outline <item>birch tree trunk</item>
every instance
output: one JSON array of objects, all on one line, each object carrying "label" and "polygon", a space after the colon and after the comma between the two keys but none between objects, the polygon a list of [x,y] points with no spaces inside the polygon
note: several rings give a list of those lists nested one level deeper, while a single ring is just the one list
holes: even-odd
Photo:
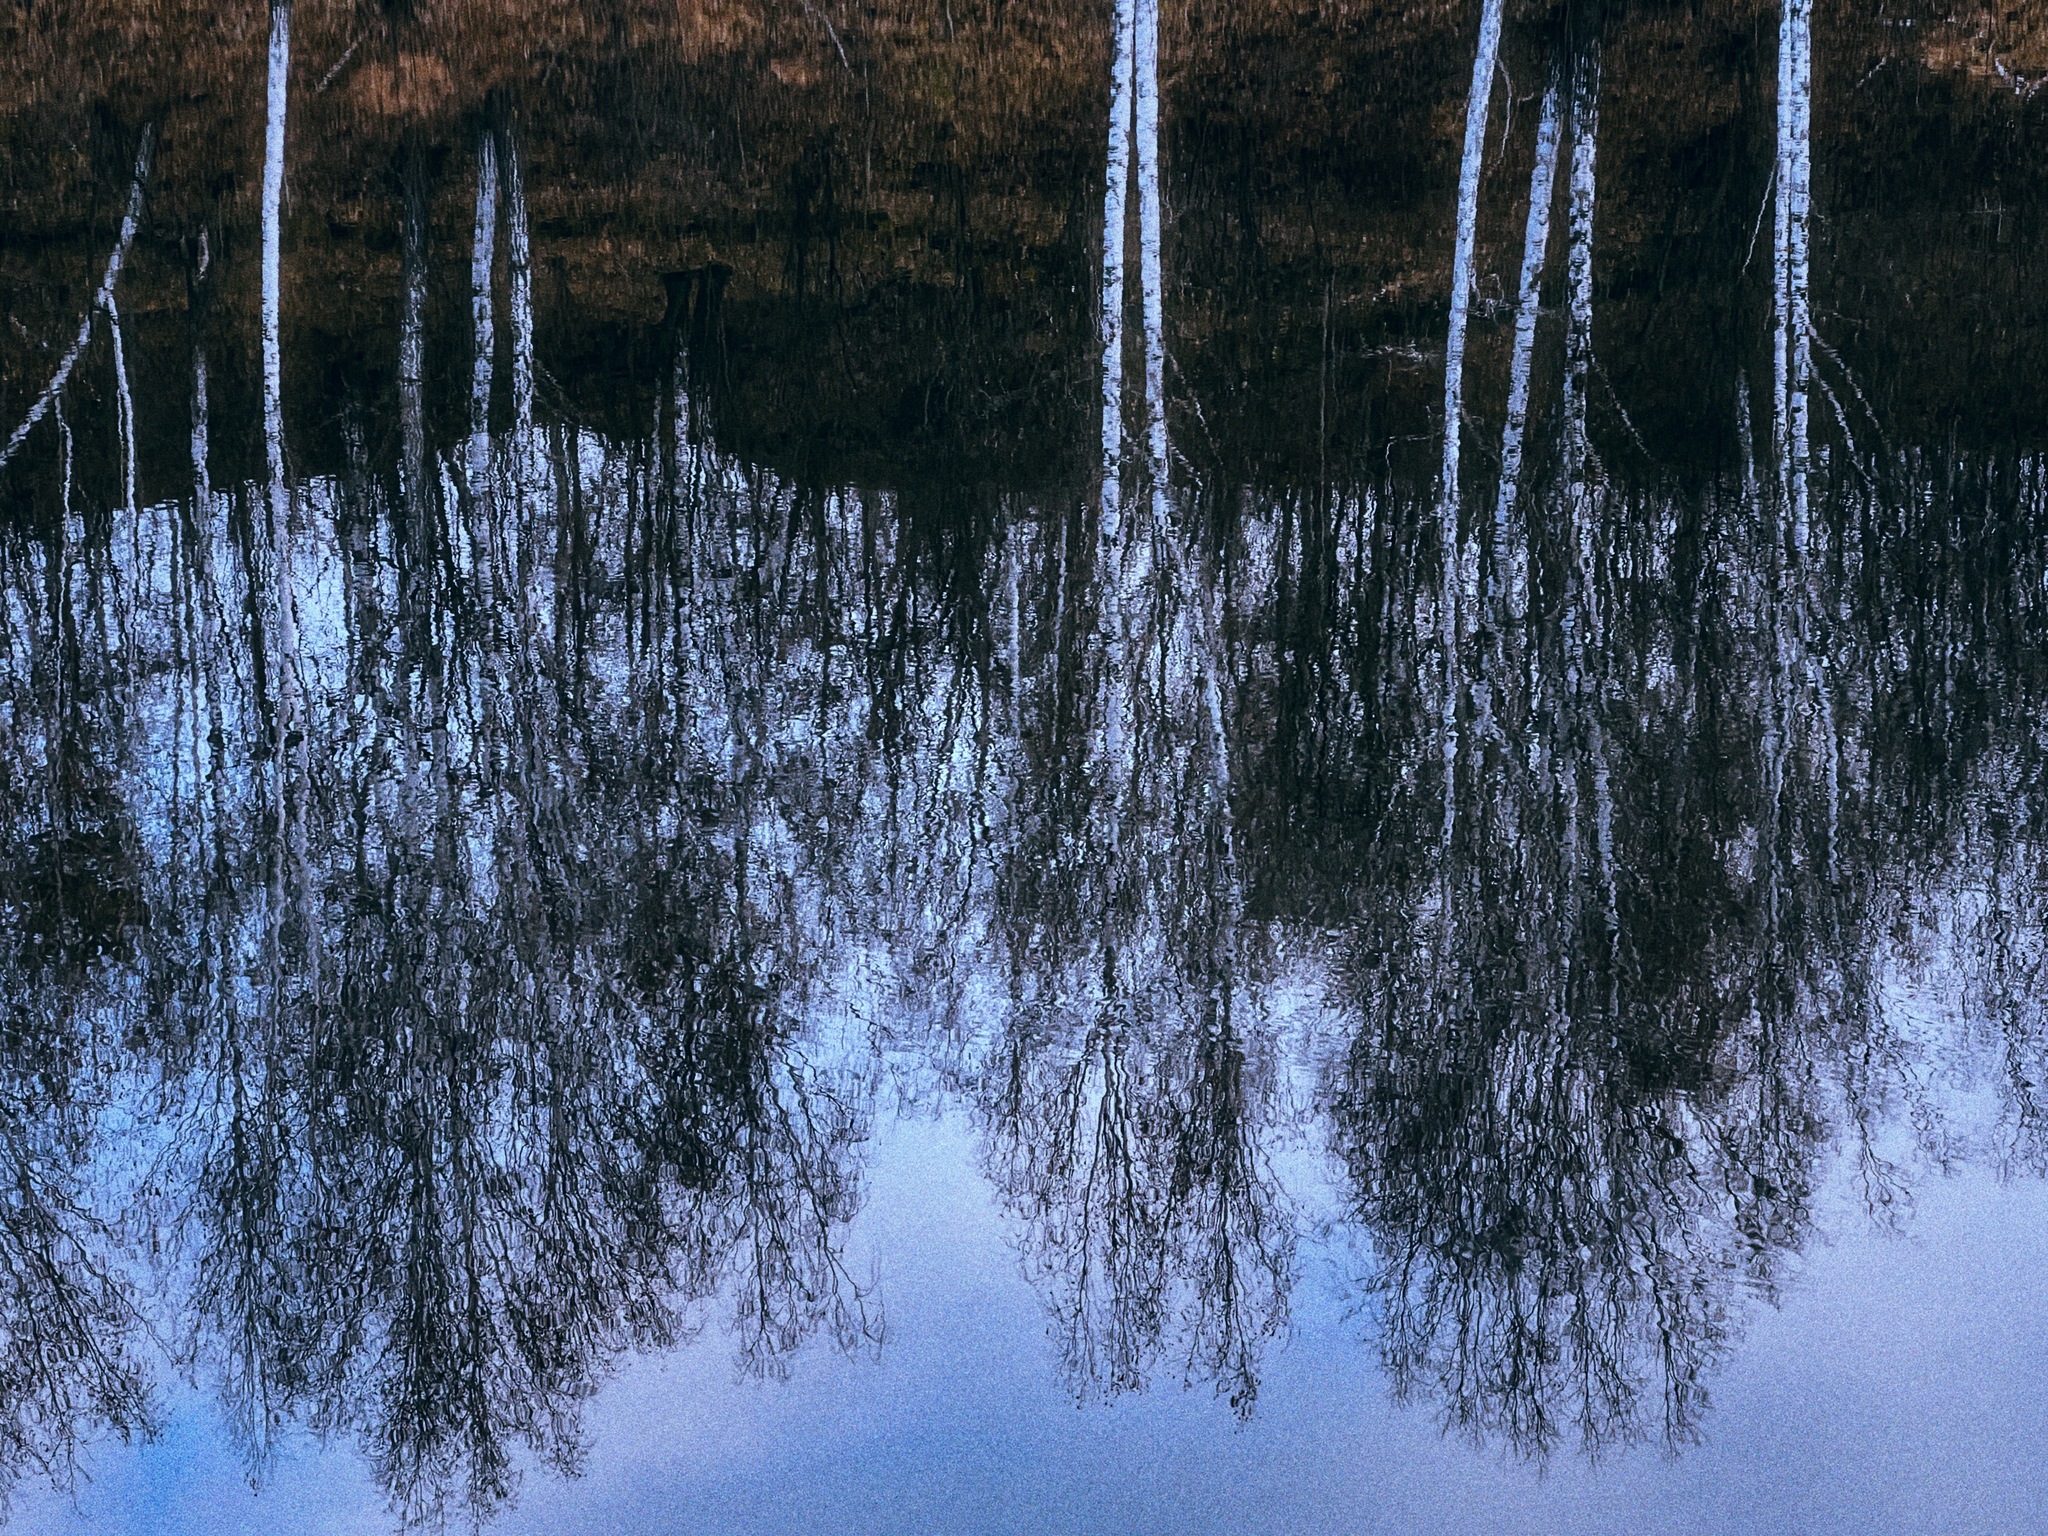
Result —
[{"label": "birch tree trunk", "polygon": [[1444,395],[1445,434],[1439,486],[1439,521],[1443,552],[1442,603],[1438,622],[1444,646],[1454,646],[1459,629],[1462,555],[1459,532],[1464,359],[1476,257],[1476,228],[1485,136],[1502,23],[1503,0],[1484,0],[1469,95],[1456,210],[1456,231],[1449,302]]},{"label": "birch tree trunk", "polygon": [[1504,0],[1484,0],[1469,95],[1459,183],[1446,349],[1443,456],[1438,489],[1438,515],[1441,557],[1438,627],[1443,660],[1441,724],[1444,783],[1443,840],[1447,847],[1454,824],[1458,710],[1462,695],[1457,652],[1467,579],[1467,558],[1460,539],[1460,468],[1464,361],[1475,260],[1478,201],[1488,109],[1497,62]]},{"label": "birch tree trunk", "polygon": [[152,123],[142,131],[133,178],[118,236],[99,285],[73,339],[61,357],[52,378],[0,452],[0,469],[8,464],[32,430],[59,399],[80,354],[89,341],[92,327],[99,313],[111,303],[115,286],[138,225],[153,147],[154,127]]},{"label": "birch tree trunk", "polygon": [[205,332],[211,297],[211,263],[210,240],[203,228],[189,247],[187,283],[191,387],[190,448],[196,505],[203,519],[210,515],[210,430],[209,372],[205,341]]},{"label": "birch tree trunk", "polygon": [[1784,0],[1780,30],[1775,241],[1775,433],[1793,551],[1803,555],[1807,544],[1809,515],[1810,437],[1809,400],[1812,370],[1810,280],[1812,0]]},{"label": "birch tree trunk", "polygon": [[1121,844],[1122,798],[1130,776],[1133,695],[1128,685],[1136,631],[1138,591],[1144,575],[1139,549],[1145,542],[1145,530],[1126,530],[1123,518],[1123,367],[1127,224],[1139,84],[1140,0],[1117,0],[1112,55],[1111,101],[1107,148],[1101,288],[1102,380],[1102,491],[1095,566],[1099,594],[1098,619],[1101,653],[1098,750],[1105,801],[1104,829],[1112,850]]},{"label": "birch tree trunk", "polygon": [[1502,468],[1495,513],[1495,581],[1503,587],[1509,616],[1519,619],[1526,609],[1527,553],[1515,517],[1529,406],[1534,348],[1539,318],[1542,278],[1546,262],[1559,147],[1562,86],[1555,74],[1545,93],[1540,114],[1519,283],[1508,403],[1501,450]]},{"label": "birch tree trunk", "polygon": [[401,496],[410,514],[417,520],[425,507],[429,470],[424,417],[424,315],[426,296],[427,199],[419,147],[409,144],[402,150],[400,230],[401,296],[397,368],[401,438]]},{"label": "birch tree trunk", "polygon": [[124,508],[132,527],[138,511],[135,413],[121,320],[114,292],[110,287],[104,299],[115,380],[123,471]]},{"label": "birch tree trunk", "polygon": [[1144,373],[1147,426],[1146,447],[1156,534],[1166,495],[1168,446],[1164,399],[1164,340],[1162,254],[1163,220],[1160,179],[1158,72],[1158,0],[1136,0],[1136,33],[1135,144],[1140,205],[1140,267],[1145,338]]},{"label": "birch tree trunk", "polygon": [[1567,274],[1567,318],[1564,428],[1567,469],[1575,478],[1583,475],[1590,450],[1587,426],[1587,405],[1593,356],[1593,241],[1597,179],[1596,161],[1601,60],[1597,40],[1582,47],[1574,66],[1571,108],[1572,154],[1570,176]]},{"label": "birch tree trunk", "polygon": [[193,673],[205,692],[209,723],[207,761],[214,761],[217,745],[226,739],[222,714],[218,615],[220,606],[213,554],[213,496],[210,478],[210,385],[205,333],[214,289],[209,235],[203,227],[188,246],[187,284],[191,387],[190,449],[193,477],[192,549],[188,561],[188,582],[196,591],[192,606],[197,612],[199,634]]},{"label": "birch tree trunk", "polygon": [[265,155],[261,196],[261,329],[264,427],[267,477],[274,491],[282,487],[286,476],[281,393],[281,218],[284,189],[291,13],[290,0],[273,0],[268,55]]},{"label": "birch tree trunk", "polygon": [[478,140],[476,203],[471,266],[471,300],[473,336],[470,424],[473,438],[486,439],[489,429],[489,410],[496,340],[493,289],[496,229],[498,217],[498,172],[494,137],[487,129]]},{"label": "birch tree trunk", "polygon": [[1135,0],[1117,0],[1114,28],[1099,299],[1102,358],[1102,538],[1113,541],[1119,532],[1123,421],[1123,328],[1125,289],[1125,258],[1130,128],[1135,69]]},{"label": "birch tree trunk", "polygon": [[1578,638],[1598,642],[1591,497],[1592,458],[1588,422],[1588,401],[1594,358],[1593,315],[1593,247],[1595,224],[1598,117],[1602,46],[1597,34],[1581,43],[1574,66],[1571,107],[1572,150],[1568,230],[1566,366],[1564,384],[1564,465],[1578,588],[1590,634]]},{"label": "birch tree trunk", "polygon": [[272,660],[280,739],[292,731],[296,713],[296,618],[290,538],[290,515],[282,411],[281,362],[281,223],[284,188],[291,14],[290,0],[272,0],[267,74],[265,155],[261,201],[261,247],[263,412],[272,571],[276,592],[277,636]]},{"label": "birch tree trunk", "polygon": [[498,157],[505,204],[509,322],[511,335],[512,399],[515,430],[522,438],[532,425],[534,390],[534,345],[531,256],[527,207],[516,141],[508,128],[500,134]]}]

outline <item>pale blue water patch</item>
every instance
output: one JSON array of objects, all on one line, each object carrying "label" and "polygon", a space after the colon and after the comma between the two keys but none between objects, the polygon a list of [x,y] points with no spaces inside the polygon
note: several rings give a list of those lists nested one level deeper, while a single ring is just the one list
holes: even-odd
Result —
[{"label": "pale blue water patch", "polygon": [[[1873,1531],[1971,1536],[2039,1529],[2048,1521],[2048,1478],[2038,1448],[2048,1316],[2048,1190],[1975,1173],[1924,1182],[1903,1236],[1855,1224],[1811,1248],[1779,1307],[1756,1306],[1713,1395],[1704,1443],[1681,1456],[1653,1447],[1535,1465],[1439,1432],[1428,1404],[1396,1405],[1328,1250],[1306,1253],[1291,1336],[1271,1354],[1256,1412],[1243,1426],[1206,1388],[1184,1389],[1167,1360],[1146,1392],[1084,1403],[1065,1387],[1040,1300],[1018,1266],[1010,1225],[991,1196],[970,1126],[952,1117],[892,1122],[877,1133],[865,1206],[849,1238],[849,1269],[874,1280],[887,1338],[873,1354],[806,1347],[779,1381],[739,1373],[723,1326],[672,1353],[633,1360],[589,1405],[587,1465],[579,1478],[528,1470],[519,1504],[496,1527],[508,1533],[903,1533],[1192,1532],[1585,1533],[1589,1536],[1858,1536]],[[291,1444],[254,1494],[205,1400],[179,1393],[154,1445],[96,1447],[74,1507],[40,1490],[19,1496],[13,1529],[36,1536],[140,1532],[179,1536],[383,1533],[392,1520],[353,1448]]]}]

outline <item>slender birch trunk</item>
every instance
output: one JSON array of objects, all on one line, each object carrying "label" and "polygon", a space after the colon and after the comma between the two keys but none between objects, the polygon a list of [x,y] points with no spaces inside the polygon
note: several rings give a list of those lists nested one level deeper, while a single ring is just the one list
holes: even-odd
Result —
[{"label": "slender birch trunk", "polygon": [[1495,514],[1495,581],[1504,587],[1509,614],[1518,619],[1526,609],[1527,555],[1525,544],[1514,524],[1529,407],[1534,348],[1539,318],[1542,278],[1546,261],[1560,137],[1562,82],[1554,75],[1545,93],[1540,115],[1519,284],[1508,406],[1501,451],[1502,467]]},{"label": "slender birch trunk", "polygon": [[1158,64],[1158,0],[1136,0],[1135,146],[1140,207],[1140,272],[1143,304],[1145,405],[1147,416],[1146,449],[1157,535],[1166,497],[1168,448],[1164,396],[1164,341],[1162,251],[1163,221],[1160,178]]},{"label": "slender birch trunk", "polygon": [[1785,445],[1789,380],[1786,340],[1789,329],[1790,265],[1790,179],[1787,163],[1790,140],[1791,87],[1797,72],[1791,56],[1794,0],[1782,0],[1775,113],[1775,150],[1773,174],[1773,410],[1771,420],[1772,445],[1781,462]]},{"label": "slender birch trunk", "polygon": [[270,538],[276,594],[278,635],[273,660],[281,737],[292,729],[296,712],[296,621],[290,538],[290,514],[282,414],[281,359],[281,221],[284,189],[291,13],[290,0],[272,0],[267,72],[265,156],[261,200],[261,247],[263,403]]},{"label": "slender birch trunk", "polygon": [[196,505],[203,520],[208,517],[211,498],[210,472],[209,371],[205,343],[205,329],[210,302],[211,255],[208,234],[202,229],[190,248],[188,275],[188,318],[191,376],[190,448]]},{"label": "slender birch trunk", "polygon": [[494,136],[487,130],[479,136],[477,156],[477,182],[471,270],[471,303],[473,327],[473,348],[471,394],[471,432],[477,440],[487,437],[496,340],[493,289],[496,226],[498,218],[498,172]]},{"label": "slender birch trunk", "polygon": [[1449,303],[1444,394],[1445,436],[1439,491],[1439,516],[1444,565],[1440,629],[1445,647],[1454,646],[1458,632],[1459,582],[1462,561],[1459,534],[1460,472],[1464,364],[1475,263],[1478,204],[1486,128],[1502,23],[1503,0],[1484,0],[1469,95],[1456,212],[1456,232]]},{"label": "slender birch trunk", "polygon": [[1563,396],[1563,455],[1572,567],[1562,629],[1563,687],[1557,703],[1564,744],[1559,770],[1566,789],[1569,926],[1576,927],[1581,873],[1578,729],[1582,729],[1593,782],[1596,868],[1604,899],[1608,886],[1606,851],[1611,848],[1611,813],[1598,697],[1589,700],[1588,658],[1600,645],[1598,567],[1592,499],[1592,461],[1588,424],[1588,401],[1593,362],[1593,245],[1596,207],[1598,111],[1602,43],[1597,33],[1578,42],[1573,62],[1569,113],[1572,142],[1568,207],[1566,362]]},{"label": "slender birch trunk", "polygon": [[1587,407],[1593,358],[1593,244],[1596,192],[1596,160],[1601,59],[1597,39],[1583,47],[1574,67],[1571,108],[1572,152],[1570,176],[1567,277],[1567,319],[1564,427],[1567,469],[1575,477],[1584,477],[1590,452],[1587,424]]},{"label": "slender birch trunk", "polygon": [[1589,634],[1578,638],[1598,644],[1598,616],[1594,561],[1591,475],[1593,471],[1588,422],[1588,403],[1594,356],[1593,317],[1593,246],[1595,225],[1598,112],[1602,47],[1597,35],[1584,42],[1575,61],[1571,108],[1572,150],[1568,229],[1566,366],[1564,384],[1564,458],[1579,590]]},{"label": "slender birch trunk", "polygon": [[208,762],[216,761],[217,743],[225,740],[219,669],[219,596],[213,552],[213,496],[210,478],[210,384],[205,332],[212,299],[212,263],[208,233],[202,228],[189,248],[187,276],[191,388],[190,448],[193,474],[193,545],[188,582],[197,588],[198,654],[194,670],[205,690],[209,721]]},{"label": "slender birch trunk", "polygon": [[1444,670],[1441,722],[1445,788],[1443,839],[1447,847],[1454,826],[1458,708],[1463,690],[1460,683],[1457,651],[1467,563],[1460,537],[1460,468],[1464,361],[1475,260],[1478,202],[1488,110],[1497,63],[1504,0],[1484,0],[1468,102],[1459,184],[1446,351],[1443,458],[1438,491],[1438,513],[1442,563],[1438,623]]},{"label": "slender birch trunk", "polygon": [[1101,280],[1099,292],[1102,359],[1102,538],[1113,542],[1119,533],[1123,421],[1123,328],[1125,285],[1125,254],[1130,132],[1135,70],[1135,0],[1117,0],[1112,56],[1111,93],[1106,162]]},{"label": "slender birch trunk", "polygon": [[110,287],[103,302],[107,317],[118,408],[119,434],[123,466],[124,508],[132,528],[138,513],[135,410],[129,375],[121,320],[114,292]]},{"label": "slender birch trunk", "polygon": [[416,520],[425,508],[429,470],[424,415],[424,316],[426,297],[427,200],[420,154],[414,144],[402,150],[400,230],[401,296],[397,368],[401,438],[401,496]]},{"label": "slender birch trunk", "polygon": [[1023,745],[1022,710],[1023,684],[1022,595],[1020,578],[1022,525],[1014,507],[1005,521],[1004,558],[1008,628],[1008,704],[1011,742],[1018,755],[1019,769],[1017,779],[1021,781],[1023,769],[1022,752]]},{"label": "slender birch trunk", "polygon": [[[471,537],[483,553],[492,591],[510,590],[517,599],[524,591],[511,578],[499,523],[506,510],[501,508],[491,486],[490,406],[496,338],[493,287],[496,229],[498,218],[498,175],[494,134],[487,128],[478,136],[475,209],[471,254],[470,289],[472,333],[472,368],[466,466],[467,505],[472,522]],[[501,605],[493,601],[486,612],[493,627],[508,620]]]},{"label": "slender birch trunk", "polygon": [[502,189],[505,203],[509,323],[511,332],[513,413],[516,430],[522,437],[532,425],[534,390],[534,344],[531,255],[527,206],[516,140],[508,128],[501,133],[498,155]]},{"label": "slender birch trunk", "polygon": [[1136,726],[1127,709],[1134,699],[1129,680],[1135,625],[1133,582],[1142,580],[1141,553],[1146,537],[1126,537],[1122,516],[1123,426],[1123,363],[1128,214],[1136,101],[1139,80],[1140,0],[1117,0],[1112,58],[1111,102],[1107,150],[1101,290],[1102,376],[1102,492],[1095,567],[1100,587],[1099,622],[1103,653],[1103,692],[1100,728],[1106,799],[1104,826],[1112,849],[1120,844],[1121,799],[1129,779],[1131,734]]},{"label": "slender birch trunk", "polygon": [[152,123],[142,131],[133,178],[119,233],[93,300],[88,306],[75,337],[61,357],[50,383],[32,404],[26,416],[0,451],[0,469],[9,463],[31,431],[58,400],[79,357],[90,339],[91,329],[100,311],[111,303],[116,283],[138,226],[153,147],[154,127]]},{"label": "slender birch trunk", "polygon": [[670,495],[681,498],[691,457],[690,448],[696,434],[690,383],[690,338],[692,326],[692,302],[700,278],[696,273],[671,273],[663,277],[666,299],[662,330],[667,354],[666,399],[664,403],[670,414],[663,442],[663,463]]},{"label": "slender birch trunk", "polygon": [[267,478],[274,489],[282,487],[286,478],[281,391],[281,220],[284,189],[291,13],[290,0],[272,0],[268,58],[265,156],[261,197],[261,330],[264,426]]},{"label": "slender birch trunk", "polygon": [[1775,425],[1793,552],[1805,553],[1809,520],[1811,341],[1810,280],[1812,0],[1784,0],[1780,33],[1775,262]]}]

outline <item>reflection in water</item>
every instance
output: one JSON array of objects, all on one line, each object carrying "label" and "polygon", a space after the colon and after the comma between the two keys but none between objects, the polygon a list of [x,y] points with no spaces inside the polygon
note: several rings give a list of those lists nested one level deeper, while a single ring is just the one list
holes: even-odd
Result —
[{"label": "reflection in water", "polygon": [[[359,362],[296,373],[286,124],[292,8],[271,6],[252,347],[227,209],[177,227],[177,325],[123,321],[114,301],[154,170],[143,130],[118,235],[80,325],[7,443],[0,638],[6,1209],[0,1213],[0,1467],[68,1474],[80,1436],[152,1427],[152,1332],[216,1394],[255,1473],[291,1426],[355,1440],[404,1519],[490,1513],[512,1496],[522,1460],[578,1466],[580,1409],[622,1357],[725,1324],[747,1369],[773,1375],[808,1341],[880,1346],[883,1298],[846,1257],[870,1128],[898,1102],[963,1110],[1075,1392],[1114,1396],[1178,1373],[1250,1415],[1310,1248],[1348,1239],[1350,1285],[1393,1382],[1461,1429],[1528,1455],[1699,1435],[1712,1374],[1820,1226],[1818,1190],[1841,1156],[1871,1217],[1902,1219],[1914,1152],[2047,1169],[2036,733],[2048,482],[2023,447],[1916,446],[1808,419],[1818,351],[1874,428],[1878,414],[1815,332],[1812,7],[1784,7],[1776,113],[1772,300],[1741,290],[1774,358],[1770,428],[1752,431],[1757,335],[1705,381],[1734,450],[1714,473],[1634,473],[1643,440],[1607,369],[1615,155],[1595,169],[1599,113],[1626,89],[1599,5],[1532,18],[1481,4],[1447,241],[1441,435],[1418,462],[1389,423],[1331,456],[1334,279],[1323,278],[1315,472],[1228,443],[1193,300],[1202,203],[1165,95],[1179,46],[1154,0],[1128,0],[1112,19],[1099,271],[1060,428],[1101,448],[1024,483],[874,484],[765,449],[742,275],[710,258],[662,273],[662,317],[630,333],[620,426],[578,406],[564,279],[549,313],[544,171],[565,155],[495,96],[443,143],[408,125],[382,177],[391,299]],[[784,297],[849,371],[851,302],[806,289],[802,244],[844,147],[813,141]],[[1010,326],[956,186],[961,329]],[[1490,137],[1488,108],[1506,61],[1538,60],[1540,87]],[[1975,1069],[1996,1108],[1975,1128],[1940,1084]],[[113,429],[119,481],[73,460]],[[145,446],[168,431],[190,463],[174,481]],[[1321,1158],[1332,1190],[1282,1172]]]}]

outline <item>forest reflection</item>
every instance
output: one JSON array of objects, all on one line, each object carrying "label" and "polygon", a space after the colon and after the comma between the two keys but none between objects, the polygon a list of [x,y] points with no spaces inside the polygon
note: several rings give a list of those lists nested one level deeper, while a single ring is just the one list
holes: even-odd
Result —
[{"label": "forest reflection", "polygon": [[[1474,626],[1448,759],[1430,603],[1434,502],[1391,483],[1275,500],[1243,486],[1173,485],[1134,565],[1101,557],[1099,503],[994,506],[934,525],[887,494],[792,485],[717,448],[680,325],[673,395],[655,436],[621,443],[556,424],[458,444],[426,478],[357,469],[292,487],[295,647],[285,655],[253,545],[261,487],[123,511],[41,503],[6,532],[7,970],[9,1461],[59,1462],[84,1424],[148,1427],[142,1294],[172,1306],[179,1357],[218,1391],[254,1464],[286,1424],[355,1436],[403,1511],[496,1505],[523,1451],[573,1465],[578,1408],[624,1351],[679,1343],[718,1309],[759,1371],[819,1334],[852,1349],[881,1341],[881,1302],[842,1252],[884,1081],[965,1105],[1076,1388],[1116,1394],[1176,1373],[1252,1411],[1264,1353],[1284,1335],[1307,1208],[1276,1170],[1276,1146],[1305,1137],[1329,1150],[1379,1348],[1396,1380],[1458,1423],[1526,1451],[1695,1433],[1712,1369],[1808,1234],[1826,1160],[1846,1152],[1874,1216],[1907,1201],[1912,1148],[2042,1168],[2038,652],[2048,513],[2040,464],[1901,456],[1817,485],[1803,559],[1770,475],[1675,499],[1605,487],[1586,527],[1567,488],[1536,489],[1527,613]],[[1993,1134],[1949,1122],[1933,1068],[1975,1042],[2002,1107]],[[1930,989],[1949,999],[1950,1040],[1897,1000]]]},{"label": "forest reflection", "polygon": [[[1449,248],[1440,421],[1419,455],[1398,411],[1335,454],[1331,276],[1315,368],[1317,470],[1203,415],[1202,346],[1169,336],[1157,0],[1115,6],[1102,205],[1050,243],[1100,302],[1040,327],[1062,359],[1005,399],[1063,428],[1024,472],[864,478],[785,449],[735,355],[731,266],[678,264],[617,400],[587,413],[541,355],[522,119],[494,96],[446,144],[399,133],[382,187],[397,271],[383,361],[295,369],[282,274],[291,7],[271,6],[257,240],[223,214],[172,218],[185,310],[127,353],[115,295],[159,149],[154,124],[122,142],[119,232],[72,346],[0,460],[0,1478],[72,1476],[85,1440],[154,1431],[162,1381],[183,1372],[214,1394],[254,1475],[298,1431],[355,1442],[404,1521],[490,1515],[529,1465],[579,1466],[582,1408],[626,1357],[720,1334],[748,1372],[776,1374],[803,1348],[886,1348],[886,1295],[849,1253],[873,1140],[893,1114],[961,1116],[1075,1394],[1100,1398],[1181,1382],[1250,1417],[1313,1251],[1344,1254],[1346,1294],[1396,1390],[1459,1431],[1528,1458],[1698,1437],[1714,1373],[1820,1231],[1822,1194],[1846,1167],[1862,1220],[1899,1222],[1919,1171],[1973,1161],[2048,1176],[2043,957],[2048,465],[2027,448],[1896,441],[1813,320],[1811,6],[1784,6],[1773,167],[1736,242],[1772,227],[1768,291],[1692,381],[1730,452],[1661,474],[1593,348],[1606,6],[1481,7]],[[788,307],[843,323],[833,145],[818,137],[789,174]],[[957,367],[968,378],[1030,326],[982,304],[958,180]],[[1518,279],[1489,300],[1480,254],[1486,156],[1510,159]],[[1541,62],[1530,111],[1488,130],[1502,53]],[[468,249],[452,280],[433,210],[458,194]]]}]

